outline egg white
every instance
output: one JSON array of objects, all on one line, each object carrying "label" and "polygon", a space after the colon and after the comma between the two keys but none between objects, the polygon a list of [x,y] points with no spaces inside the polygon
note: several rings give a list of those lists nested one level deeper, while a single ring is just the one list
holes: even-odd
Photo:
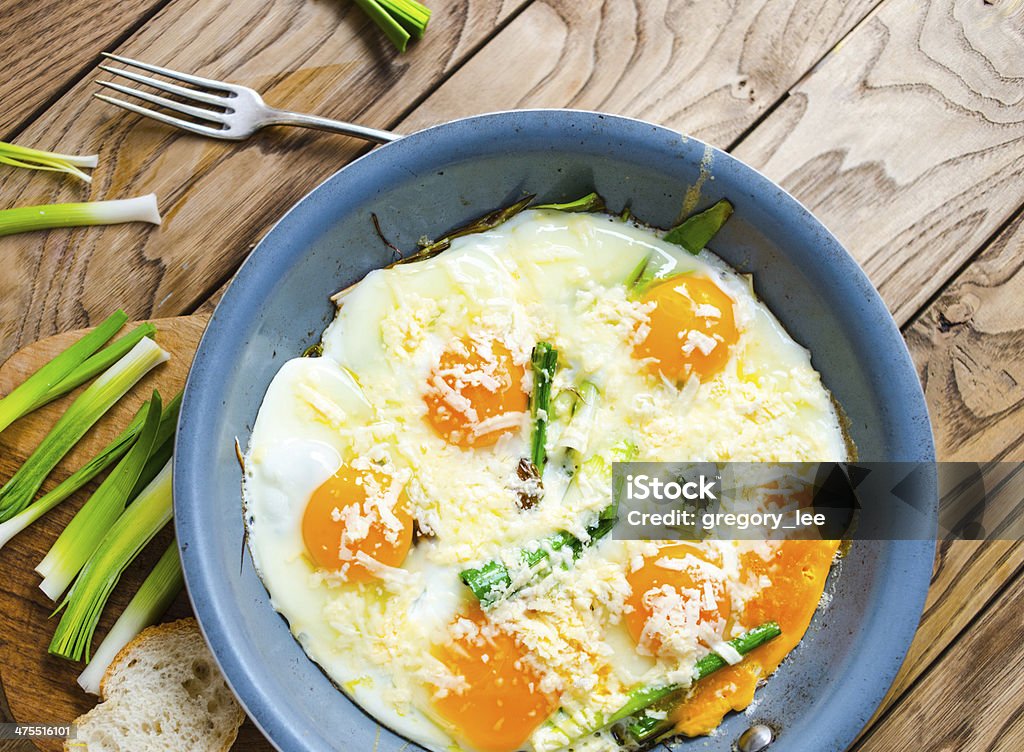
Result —
[{"label": "egg white", "polygon": [[[448,343],[468,333],[494,333],[523,364],[537,340],[551,341],[561,354],[556,391],[589,378],[602,392],[586,454],[608,455],[623,438],[634,442],[644,460],[843,460],[847,454],[839,418],[810,358],[752,292],[751,283],[707,250],[694,257],[661,240],[647,228],[601,215],[528,210],[495,230],[462,238],[431,260],[372,272],[343,296],[338,314],[323,336],[323,357],[291,359],[277,374],[263,400],[246,455],[244,492],[251,555],[274,603],[307,653],[341,687],[383,723],[433,750],[461,749],[430,713],[430,688],[440,669],[428,646],[441,642],[448,624],[469,601],[457,573],[559,530],[582,531],[607,502],[609,489],[599,481],[571,504],[561,503],[570,478],[557,463],[550,463],[544,477],[545,499],[527,514],[516,506],[514,468],[529,451],[529,419],[488,449],[467,450],[447,444],[425,420],[424,384]],[[619,619],[631,562],[651,544],[605,540],[582,557],[574,568],[546,578],[538,595],[559,590],[563,603],[533,623],[510,598],[495,616],[523,630],[517,634],[549,668],[569,713],[614,709],[633,683],[665,672],[664,662],[639,654]],[[371,452],[413,472],[405,491],[420,529],[433,535],[416,544],[398,576],[354,587],[314,568],[302,543],[301,516],[311,493],[349,459]],[[702,384],[694,378],[680,388],[650,376],[631,355],[631,339],[645,312],[623,284],[652,253],[673,269],[709,276],[735,301],[734,313],[741,336],[724,371]],[[738,567],[738,549],[752,544],[705,544],[717,546],[739,607],[750,590]],[[585,654],[565,656],[569,637],[587,641]],[[556,419],[548,449],[557,454],[560,428]],[[540,747],[552,743],[541,731],[533,741]],[[602,666],[607,677],[593,682]]]}]

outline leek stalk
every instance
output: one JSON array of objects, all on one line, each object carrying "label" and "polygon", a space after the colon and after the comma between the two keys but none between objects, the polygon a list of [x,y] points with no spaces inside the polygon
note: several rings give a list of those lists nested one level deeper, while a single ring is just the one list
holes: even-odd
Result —
[{"label": "leek stalk", "polygon": [[55,488],[6,522],[0,523],[0,549],[4,546],[9,540],[36,521],[44,514],[65,500],[104,470],[119,459],[130,449],[142,427],[149,403],[147,401],[139,411],[127,429],[96,456]]},{"label": "leek stalk", "polygon": [[[0,401],[0,433],[13,422],[38,407],[52,390],[59,388],[60,383],[81,366],[120,329],[127,320],[127,314],[122,310],[118,310],[99,325],[35,372],[25,381]],[[2,494],[0,494],[0,508],[2,508]]]},{"label": "leek stalk", "polygon": [[15,167],[45,171],[59,172],[71,175],[89,184],[93,178],[79,168],[95,168],[98,163],[97,155],[82,156],[70,155],[34,149],[0,141],[0,163]]},{"label": "leek stalk", "polygon": [[45,229],[117,224],[133,222],[145,222],[157,225],[162,223],[154,193],[129,199],[31,206],[0,210],[0,236]]},{"label": "leek stalk", "polygon": [[391,42],[400,52],[404,52],[411,38],[419,39],[423,36],[431,14],[429,9],[415,0],[354,0],[358,5],[385,34]]},{"label": "leek stalk", "polygon": [[69,523],[35,570],[44,577],[39,587],[51,600],[55,600],[63,593],[95,549],[96,545],[123,511],[146,463],[151,455],[159,426],[162,404],[158,393],[154,392],[146,410],[143,426],[137,440],[129,451]]},{"label": "leek stalk", "polygon": [[184,580],[176,542],[172,540],[169,546],[118,619],[107,634],[86,668],[78,678],[79,685],[87,692],[98,695],[102,678],[110,664],[124,646],[144,629],[158,621],[184,587]]},{"label": "leek stalk", "polygon": [[66,394],[103,372],[127,354],[144,337],[152,338],[157,329],[152,323],[144,323],[88,358],[57,384],[52,387],[33,404],[30,410],[31,412]]},{"label": "leek stalk", "polygon": [[57,610],[63,612],[49,648],[49,653],[73,660],[80,660],[84,654],[87,662],[91,654],[90,644],[103,608],[123,572],[150,541],[172,519],[172,463],[169,461],[154,480],[111,526],[85,564],[74,585]]},{"label": "leek stalk", "polygon": [[114,404],[149,371],[169,358],[169,354],[150,339],[143,338],[122,358],[79,395],[24,464],[0,490],[0,522],[5,522],[27,507],[52,469],[110,407]]}]

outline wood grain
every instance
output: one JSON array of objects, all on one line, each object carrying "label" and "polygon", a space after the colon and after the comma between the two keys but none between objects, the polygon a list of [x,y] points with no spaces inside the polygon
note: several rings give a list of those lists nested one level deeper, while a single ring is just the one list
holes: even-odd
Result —
[{"label": "wood grain", "polygon": [[[1022,212],[903,331],[921,378],[933,423],[938,458],[959,461],[1024,460],[1024,386],[1021,354],[1024,346],[1024,216]],[[1024,571],[1024,543],[1018,541],[968,542],[945,542],[939,547],[934,574],[921,625],[902,668],[880,711],[890,708],[941,657],[948,646],[968,631],[974,618],[996,597],[1006,582]]]},{"label": "wood grain", "polygon": [[[99,151],[103,167],[96,172],[92,197],[120,197],[156,191],[166,221],[159,231],[136,225],[13,236],[0,239],[0,255],[10,266],[0,278],[0,359],[41,336],[88,323],[119,305],[136,318],[168,316],[193,310],[233,272],[254,242],[297,199],[364,149],[365,145],[343,137],[295,129],[267,131],[243,144],[215,141],[180,132],[121,111],[90,98],[95,86],[89,80],[76,86],[24,132],[24,143],[59,142],[68,151]],[[399,57],[353,3],[282,0],[250,4],[221,0],[175,0],[117,51],[124,55],[253,86],[275,105],[388,127],[490,35],[494,26],[517,9],[518,4],[469,0],[436,16],[424,41]],[[5,200],[24,205],[82,198],[78,187],[18,173],[5,182]]]},{"label": "wood grain", "polygon": [[[153,14],[167,0],[5,0],[0,6],[0,35],[3,51],[4,74],[0,81],[0,140],[12,140],[17,134],[17,126],[33,113],[63,92],[98,57],[100,52],[115,44],[127,31]],[[50,150],[62,150],[64,145],[55,139],[42,139],[29,145]]]},{"label": "wood grain", "polygon": [[1023,212],[912,322],[904,332],[928,400],[935,428],[936,440],[946,458],[972,461],[995,458],[1024,461],[1024,336],[1024,216]]},{"label": "wood grain", "polygon": [[761,125],[738,145],[734,153],[782,184],[815,213],[840,239],[861,263],[900,323],[904,322],[994,233],[1024,200],[1024,54],[1024,17],[1017,2],[966,0],[889,0],[790,92],[789,96]]},{"label": "wood grain", "polygon": [[1021,706],[1024,690],[1024,621],[1020,616],[1024,601],[1024,577],[1017,577],[999,596],[997,601],[922,679],[911,694],[871,730],[856,749],[866,752],[887,752],[891,750],[931,750],[1005,752],[1019,749],[1024,735],[1024,713]]},{"label": "wood grain", "polygon": [[528,107],[567,107],[600,110],[658,122],[722,146],[728,145],[763,113],[875,5],[877,0],[817,3],[782,0],[675,2],[668,0],[583,0],[571,3],[536,1],[418,108],[402,125],[409,130],[456,117],[501,109]]},{"label": "wood grain", "polygon": [[[96,698],[81,691],[75,680],[84,665],[48,655],[47,648],[57,621],[49,618],[54,606],[38,588],[39,578],[32,570],[91,491],[94,484],[49,513],[0,550],[0,569],[6,573],[0,584],[0,665],[12,716],[21,721],[62,724],[72,720],[95,705]],[[158,389],[167,400],[180,391],[207,318],[199,316],[155,321],[158,329],[156,339],[173,357],[148,375],[97,424],[54,471],[44,490],[60,482],[119,434],[152,389]],[[70,395],[16,422],[0,436],[0,477],[8,478],[49,430],[75,395]],[[93,645],[94,649],[140,585],[147,573],[173,537],[170,525],[145,550],[123,576],[100,620]],[[72,332],[45,339],[19,352],[0,367],[0,393],[4,393],[82,334]],[[271,749],[252,724],[248,722],[235,749],[264,750]],[[168,612],[168,619],[192,614],[184,592]],[[60,750],[60,741],[38,741],[39,748],[47,752]]]}]

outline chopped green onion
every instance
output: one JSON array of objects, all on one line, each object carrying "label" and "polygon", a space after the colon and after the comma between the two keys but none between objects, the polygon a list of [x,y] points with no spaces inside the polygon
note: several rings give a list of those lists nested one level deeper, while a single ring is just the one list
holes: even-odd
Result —
[{"label": "chopped green onion", "polygon": [[377,25],[400,52],[404,52],[411,37],[418,39],[422,38],[432,12],[425,6],[414,0],[355,0],[360,7]]},{"label": "chopped green onion", "polygon": [[102,678],[110,664],[124,646],[144,629],[158,621],[184,587],[184,580],[176,542],[173,540],[165,552],[105,637],[86,668],[78,678],[79,685],[87,692],[98,695]]},{"label": "chopped green onion", "polygon": [[596,192],[593,192],[576,200],[564,203],[555,203],[539,205],[531,208],[554,210],[566,212],[597,212],[604,211],[605,207],[605,203],[602,197]]},{"label": "chopped green onion", "polygon": [[152,338],[157,329],[152,323],[145,323],[138,326],[126,335],[115,341],[90,357],[56,385],[49,390],[32,406],[31,410],[35,410],[68,393],[105,370],[129,352],[144,337]]},{"label": "chopped green onion", "polygon": [[[99,325],[35,372],[23,383],[16,388],[0,401],[0,433],[13,422],[38,407],[49,392],[60,387],[60,383],[66,379],[121,328],[128,318],[124,310],[118,310]],[[0,508],[2,508],[2,494],[0,494]]]},{"label": "chopped green onion", "polygon": [[704,211],[688,218],[680,224],[668,231],[664,238],[668,242],[681,246],[691,254],[696,255],[704,248],[721,228],[733,212],[733,205],[727,200],[723,199]]},{"label": "chopped green onion", "polygon": [[96,548],[97,544],[124,510],[130,499],[129,494],[135,486],[152,452],[159,427],[162,406],[159,394],[155,392],[146,409],[143,426],[134,445],[77,513],[58,538],[35,570],[44,578],[39,587],[51,600],[55,600],[63,593]]},{"label": "chopped green onion", "polygon": [[146,222],[157,225],[162,224],[154,193],[139,197],[119,200],[31,206],[0,210],[0,236],[53,228],[119,224],[133,222]]},{"label": "chopped green onion", "polygon": [[101,416],[154,367],[166,361],[170,356],[151,339],[143,338],[122,358],[79,395],[24,464],[0,490],[0,522],[6,521],[27,507],[52,469],[95,423]]},{"label": "chopped green onion", "polygon": [[70,155],[34,149],[0,141],[0,163],[15,167],[45,171],[59,172],[71,175],[87,183],[93,179],[79,168],[95,168],[98,163],[97,155],[83,156]]},{"label": "chopped green onion", "polygon": [[130,449],[142,427],[149,403],[147,401],[139,411],[127,429],[96,456],[52,490],[6,522],[0,523],[0,548],[4,547],[9,540],[36,521],[44,514],[65,500],[104,470],[119,459]]},{"label": "chopped green onion", "polygon": [[531,448],[531,460],[536,468],[539,476],[543,476],[544,469],[547,459],[545,448],[549,415],[552,382],[557,367],[558,351],[547,342],[538,342],[532,351],[531,362],[533,373],[533,391],[530,408],[533,425]]},{"label": "chopped green onion", "polygon": [[90,645],[98,620],[110,594],[123,572],[146,545],[172,519],[172,463],[168,462],[157,477],[111,526],[87,561],[72,588],[57,610],[63,613],[49,648],[49,653],[73,660],[80,660],[84,654],[87,662],[90,655]]}]

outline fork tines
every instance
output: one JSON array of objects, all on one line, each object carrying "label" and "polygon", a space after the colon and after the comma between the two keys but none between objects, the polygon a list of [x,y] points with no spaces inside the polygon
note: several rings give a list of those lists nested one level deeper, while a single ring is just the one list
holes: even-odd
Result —
[{"label": "fork tines", "polygon": [[[100,69],[112,74],[195,103],[209,105],[217,109],[193,105],[143,90],[104,80],[95,81],[101,86],[173,112],[219,125],[215,127],[177,117],[125,100],[99,93],[92,95],[103,101],[133,112],[179,128],[204,135],[224,137],[227,127],[226,114],[231,112],[230,100],[235,94],[233,85],[214,80],[186,74],[170,69],[107,53],[102,53],[105,58],[129,66],[144,70],[201,88],[190,88],[125,69],[100,64]],[[221,94],[211,93],[209,89],[225,92]]]}]

